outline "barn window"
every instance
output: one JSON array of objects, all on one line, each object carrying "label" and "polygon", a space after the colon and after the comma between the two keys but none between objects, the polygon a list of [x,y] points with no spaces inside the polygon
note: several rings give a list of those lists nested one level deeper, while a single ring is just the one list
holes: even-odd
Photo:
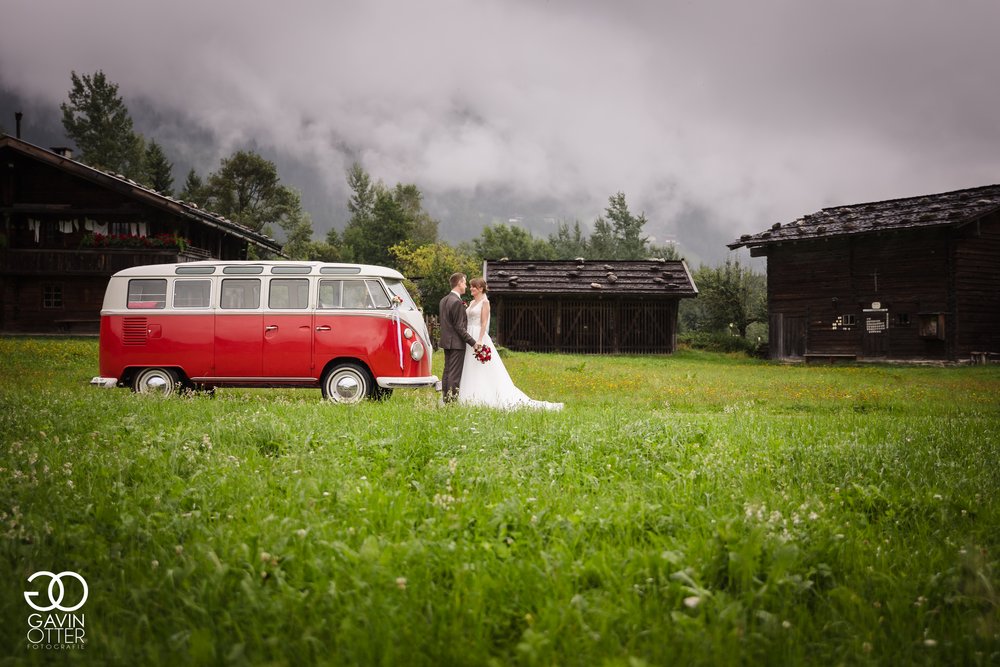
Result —
[{"label": "barn window", "polygon": [[63,292],[62,285],[56,284],[48,284],[43,286],[42,303],[44,309],[61,309],[63,306]]},{"label": "barn window", "polygon": [[944,313],[924,313],[919,315],[919,336],[928,339],[944,340]]},{"label": "barn window", "polygon": [[845,314],[841,316],[841,324],[844,326],[852,326],[856,325],[856,316],[853,314]]}]

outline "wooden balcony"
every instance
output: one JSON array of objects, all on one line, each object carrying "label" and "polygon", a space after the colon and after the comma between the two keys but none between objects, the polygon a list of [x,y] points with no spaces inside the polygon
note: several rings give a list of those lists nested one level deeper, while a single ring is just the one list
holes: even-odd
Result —
[{"label": "wooden balcony", "polygon": [[104,248],[81,248],[72,250],[58,249],[0,249],[0,274],[15,275],[110,275],[122,269],[142,265],[187,262],[212,258],[207,250],[188,246],[182,252],[174,249]]}]

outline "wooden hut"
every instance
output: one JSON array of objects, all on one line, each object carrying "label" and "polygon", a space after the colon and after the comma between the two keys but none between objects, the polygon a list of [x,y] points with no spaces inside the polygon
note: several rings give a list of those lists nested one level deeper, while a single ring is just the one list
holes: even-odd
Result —
[{"label": "wooden hut", "polygon": [[729,248],[748,247],[752,256],[767,257],[770,351],[773,358],[948,360],[983,358],[1000,351],[1000,184],[938,194],[829,208],[786,224],[777,224],[758,234],[744,235]]},{"label": "wooden hut", "polygon": [[497,343],[514,350],[581,353],[625,353],[658,354],[675,351],[679,300],[696,296],[698,292],[685,262],[661,260],[611,261],[595,260],[543,261],[516,261],[501,259],[484,263],[484,275],[488,283]]},{"label": "wooden hut", "polygon": [[48,150],[10,136],[0,136],[0,331],[42,333],[64,332],[97,333],[103,296],[109,277],[118,270],[137,265],[211,259],[245,259],[251,245],[264,252],[280,253],[281,247],[275,240],[189,203],[161,195],[119,175],[103,172],[73,160],[63,149]]}]

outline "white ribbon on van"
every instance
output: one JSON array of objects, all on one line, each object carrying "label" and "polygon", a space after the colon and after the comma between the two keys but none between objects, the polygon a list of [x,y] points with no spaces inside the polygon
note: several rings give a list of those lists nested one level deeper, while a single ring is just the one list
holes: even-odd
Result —
[{"label": "white ribbon on van", "polygon": [[402,333],[402,329],[401,318],[398,311],[399,304],[395,301],[392,306],[392,317],[396,326],[397,344],[400,370],[404,368],[403,356]]}]

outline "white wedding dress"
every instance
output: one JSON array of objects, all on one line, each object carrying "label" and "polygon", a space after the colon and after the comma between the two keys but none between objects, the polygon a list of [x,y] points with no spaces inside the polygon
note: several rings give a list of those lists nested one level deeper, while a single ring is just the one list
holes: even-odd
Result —
[{"label": "white wedding dress", "polygon": [[[524,407],[553,410],[561,410],[564,404],[533,400],[514,385],[488,333],[489,322],[487,319],[487,332],[481,341],[493,351],[491,359],[485,363],[477,361],[473,348],[467,345],[458,399],[459,403],[506,409],[512,409]],[[468,332],[474,339],[479,340],[483,304],[487,299],[477,302],[473,301],[467,310],[468,322]]]}]

